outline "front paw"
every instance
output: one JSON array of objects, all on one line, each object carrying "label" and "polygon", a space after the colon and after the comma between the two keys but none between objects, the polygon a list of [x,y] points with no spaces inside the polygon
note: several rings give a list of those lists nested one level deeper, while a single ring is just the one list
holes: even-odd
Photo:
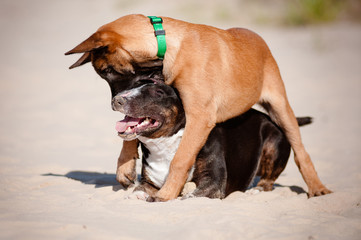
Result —
[{"label": "front paw", "polygon": [[165,202],[167,201],[176,199],[176,197],[162,197],[162,194],[161,196],[160,191],[159,191],[154,195],[152,195],[147,198],[147,202]]},{"label": "front paw", "polygon": [[141,200],[145,201],[150,197],[149,194],[143,191],[134,191],[131,195],[127,196],[126,199],[137,200]]},{"label": "front paw", "polygon": [[323,185],[317,188],[309,189],[308,196],[309,198],[314,197],[320,196],[328,194],[333,193],[332,191],[328,189],[324,186]]},{"label": "front paw", "polygon": [[135,183],[136,175],[135,167],[133,165],[126,163],[117,168],[116,176],[116,180],[124,187],[127,188]]},{"label": "front paw", "polygon": [[167,201],[167,200],[154,196],[150,196],[145,200],[148,202],[163,202]]},{"label": "front paw", "polygon": [[131,176],[133,175],[128,175],[120,173],[117,173],[116,178],[117,181],[125,188],[127,188],[133,185],[134,185],[135,181],[135,177]]}]

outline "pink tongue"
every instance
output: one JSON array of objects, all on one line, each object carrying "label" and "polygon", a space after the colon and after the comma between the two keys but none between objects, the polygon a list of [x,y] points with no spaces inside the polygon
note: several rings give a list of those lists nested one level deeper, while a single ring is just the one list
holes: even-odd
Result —
[{"label": "pink tongue", "polygon": [[142,119],[140,118],[134,118],[126,116],[123,120],[117,122],[116,125],[116,130],[119,132],[125,132],[128,127],[132,126],[136,126],[139,122]]}]

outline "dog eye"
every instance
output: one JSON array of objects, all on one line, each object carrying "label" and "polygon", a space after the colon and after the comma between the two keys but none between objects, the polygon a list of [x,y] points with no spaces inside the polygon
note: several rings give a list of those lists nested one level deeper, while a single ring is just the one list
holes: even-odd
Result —
[{"label": "dog eye", "polygon": [[162,97],[166,94],[165,93],[162,89],[156,89],[155,93],[157,97],[161,98]]},{"label": "dog eye", "polygon": [[112,67],[108,67],[104,69],[100,72],[103,74],[109,74],[115,72],[115,71]]},{"label": "dog eye", "polygon": [[107,80],[108,81],[116,81],[122,78],[123,75],[115,70],[112,66],[110,66],[100,71],[100,76]]},{"label": "dog eye", "polygon": [[141,84],[147,84],[154,83],[152,80],[148,79],[140,79],[138,82]]}]

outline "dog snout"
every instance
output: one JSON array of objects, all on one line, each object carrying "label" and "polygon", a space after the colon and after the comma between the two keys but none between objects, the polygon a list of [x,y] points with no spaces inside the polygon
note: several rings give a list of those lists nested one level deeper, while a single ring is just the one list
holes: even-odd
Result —
[{"label": "dog snout", "polygon": [[113,96],[112,103],[112,107],[114,111],[118,111],[122,109],[123,109],[124,105],[125,105],[127,100],[126,97],[118,94],[114,98]]}]

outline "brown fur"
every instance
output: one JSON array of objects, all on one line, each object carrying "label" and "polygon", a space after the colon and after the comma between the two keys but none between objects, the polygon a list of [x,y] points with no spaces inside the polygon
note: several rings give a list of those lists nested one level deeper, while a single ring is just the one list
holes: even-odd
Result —
[{"label": "brown fur", "polygon": [[269,141],[263,146],[262,153],[260,160],[261,160],[258,171],[257,176],[260,176],[261,178],[258,184],[257,183],[257,187],[261,187],[264,191],[271,191],[273,187],[273,185],[275,181],[281,173],[283,169],[278,167],[274,166],[275,162],[275,156],[278,156],[277,150],[278,151],[277,147],[274,141]]},{"label": "brown fur", "polygon": [[166,127],[164,127],[153,134],[152,134],[151,138],[158,138],[168,136],[169,133],[172,132],[172,128],[176,125],[176,121],[175,123],[176,118],[173,116],[177,116],[178,114],[178,110],[175,106],[171,109],[164,110],[162,115],[166,116],[165,117],[165,123],[162,125]]},{"label": "brown fur", "polygon": [[[271,53],[263,39],[249,30],[238,28],[223,30],[209,26],[189,23],[165,17],[163,17],[163,26],[166,32],[167,50],[163,63],[163,72],[166,83],[174,85],[178,90],[183,103],[187,119],[185,131],[178,150],[172,162],[169,175],[166,182],[157,194],[158,200],[163,201],[176,198],[181,190],[187,178],[188,171],[194,163],[197,154],[205,142],[210,132],[216,123],[224,121],[247,111],[252,105],[259,103],[267,106],[271,117],[285,132],[294,151],[296,163],[308,187],[309,196],[317,196],[332,192],[323,185],[318,177],[311,160],[302,143],[297,121],[287,99],[284,85],[280,75],[278,67]],[[148,18],[142,15],[129,15],[103,26],[88,39],[66,54],[84,53],[83,58],[71,67],[79,66],[91,60],[95,70],[99,73],[111,65],[118,73],[135,72],[136,68],[157,60],[157,44],[153,28]],[[108,47],[108,53],[101,56],[95,56],[93,49]],[[128,170],[124,173],[120,169],[120,174],[127,174]],[[89,51],[92,57],[86,57]]]}]

